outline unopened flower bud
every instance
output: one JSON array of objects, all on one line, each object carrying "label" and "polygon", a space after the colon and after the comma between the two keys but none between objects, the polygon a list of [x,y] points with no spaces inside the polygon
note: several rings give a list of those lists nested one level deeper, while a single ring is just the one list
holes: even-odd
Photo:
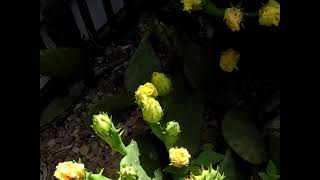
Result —
[{"label": "unopened flower bud", "polygon": [[120,178],[118,179],[125,180],[136,180],[140,179],[138,177],[137,170],[133,167],[135,166],[129,165],[131,166],[125,166],[120,169]]},{"label": "unopened flower bud", "polygon": [[101,112],[103,113],[101,113],[97,115],[93,115],[93,123],[92,127],[97,134],[100,135],[104,135],[108,134],[110,130],[113,126],[113,124],[111,120],[108,116],[108,114]]},{"label": "unopened flower bud", "polygon": [[145,98],[142,102],[142,105],[141,110],[142,108],[143,119],[148,122],[151,123],[155,123],[159,121],[160,121],[164,114],[163,115],[163,111],[158,101],[153,98],[147,97],[149,98]]},{"label": "unopened flower bud", "polygon": [[122,141],[120,136],[122,132],[121,129],[117,129],[115,128],[111,118],[109,118],[107,113],[103,113],[103,112],[98,115],[94,115],[93,118],[93,125],[91,125],[91,126],[99,137],[105,141],[110,145],[112,149],[119,152],[123,155],[126,155],[126,152],[125,147]]},{"label": "unopened flower bud", "polygon": [[181,132],[180,128],[179,123],[174,121],[171,121],[167,123],[166,126],[166,133],[170,136],[176,136]]},{"label": "unopened flower bud", "polygon": [[151,80],[152,83],[156,88],[158,92],[159,96],[167,95],[170,91],[172,86],[171,80],[164,74],[163,73],[153,72]]}]

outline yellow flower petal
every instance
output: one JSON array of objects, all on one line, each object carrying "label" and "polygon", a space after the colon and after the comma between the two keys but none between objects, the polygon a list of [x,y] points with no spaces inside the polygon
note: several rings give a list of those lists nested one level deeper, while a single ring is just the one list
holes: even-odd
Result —
[{"label": "yellow flower petal", "polygon": [[242,13],[240,9],[233,7],[231,8],[227,8],[225,11],[224,19],[226,23],[227,26],[233,31],[239,31],[240,29],[240,24],[242,20]]},{"label": "yellow flower petal", "polygon": [[191,13],[191,11],[198,10],[202,9],[202,0],[182,0],[179,2],[183,3],[184,7],[183,10],[188,12]]},{"label": "yellow flower petal", "polygon": [[141,106],[142,105],[142,101],[148,97],[154,97],[154,98],[158,96],[158,93],[156,87],[151,83],[148,82],[143,85],[140,85],[135,93],[135,95],[136,103]]},{"label": "yellow flower petal", "polygon": [[56,166],[56,170],[54,174],[55,177],[59,180],[80,180],[84,178],[85,176],[85,169],[83,164],[75,163],[71,161],[67,161],[67,162],[60,163]]},{"label": "yellow flower petal", "polygon": [[171,148],[169,151],[169,157],[171,164],[169,164],[176,167],[180,167],[187,166],[189,164],[189,160],[191,157],[191,156],[188,151],[188,150],[182,147],[183,148],[179,148],[175,147],[177,148]]},{"label": "yellow flower petal", "polygon": [[273,0],[269,0],[269,2],[262,7],[259,11],[259,23],[262,25],[266,26],[270,26],[275,25],[273,26],[278,26],[278,25],[280,21],[280,5],[277,1]]}]

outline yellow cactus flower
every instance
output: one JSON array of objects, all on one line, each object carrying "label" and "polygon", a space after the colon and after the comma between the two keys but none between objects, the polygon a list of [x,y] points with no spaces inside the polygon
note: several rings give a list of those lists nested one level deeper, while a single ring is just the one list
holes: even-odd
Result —
[{"label": "yellow cactus flower", "polygon": [[188,12],[191,13],[191,11],[198,10],[202,9],[202,6],[203,0],[182,0],[179,2],[183,3],[184,7],[183,10]]},{"label": "yellow cactus flower", "polygon": [[233,7],[232,8],[228,8],[225,10],[224,19],[226,23],[226,24],[233,32],[235,31],[239,31],[240,29],[240,24],[242,20],[242,13],[240,9]]},{"label": "yellow cactus flower", "polygon": [[85,171],[84,164],[75,163],[71,161],[67,161],[67,162],[60,163],[56,166],[56,170],[54,174],[55,177],[59,180],[80,180],[85,178]]},{"label": "yellow cactus flower", "polygon": [[140,107],[142,104],[142,102],[145,98],[150,97],[157,97],[158,95],[158,93],[156,87],[151,83],[148,82],[143,85],[140,85],[135,93],[136,104],[137,103]]},{"label": "yellow cactus flower", "polygon": [[188,150],[182,147],[180,148],[174,147],[176,148],[170,148],[169,153],[169,158],[171,163],[170,165],[181,168],[181,167],[186,166],[189,164],[189,160],[191,157],[191,156],[188,151]]},{"label": "yellow cactus flower", "polygon": [[271,26],[273,25],[278,26],[278,25],[280,21],[280,3],[274,0],[269,0],[269,2],[262,7],[259,11],[259,23],[262,25],[267,26]]},{"label": "yellow cactus flower", "polygon": [[232,49],[225,50],[227,51],[222,52],[220,62],[220,68],[225,71],[227,72],[231,72],[235,69],[238,70],[237,64],[239,60],[240,56],[240,54],[236,51]]}]

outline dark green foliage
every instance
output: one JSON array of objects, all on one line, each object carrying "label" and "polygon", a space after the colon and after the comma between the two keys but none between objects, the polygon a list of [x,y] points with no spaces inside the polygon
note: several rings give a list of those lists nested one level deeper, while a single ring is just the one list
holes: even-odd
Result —
[{"label": "dark green foliage", "polygon": [[269,160],[266,170],[266,174],[265,172],[260,172],[259,175],[262,180],[278,180],[280,179],[280,175],[278,174],[276,165],[274,164],[272,160]]},{"label": "dark green foliage", "polygon": [[228,149],[225,155],[225,159],[222,162],[220,166],[221,166],[221,170],[224,174],[227,177],[223,180],[246,180],[250,179],[249,176],[249,171],[242,166],[239,161],[235,160],[234,155],[231,149]]},{"label": "dark green foliage", "polygon": [[125,87],[129,95],[133,97],[134,93],[137,89],[139,86],[151,81],[151,76],[153,71],[159,71],[161,68],[160,61],[156,54],[155,53],[150,42],[148,38],[144,38],[140,43],[139,47],[138,48],[133,56],[129,61],[128,65],[126,69],[124,79]]},{"label": "dark green foliage", "polygon": [[71,79],[82,79],[88,76],[90,72],[89,63],[89,55],[87,49],[73,48],[51,48],[49,49],[40,50],[40,74],[49,76],[54,78]]},{"label": "dark green foliage", "polygon": [[234,107],[224,116],[222,124],[222,129],[225,140],[230,147],[241,157],[245,160],[253,164],[259,164],[263,162],[266,158],[265,146],[263,137],[256,127],[254,119],[254,113],[251,108],[246,109],[242,109],[238,107]]},{"label": "dark green foliage", "polygon": [[84,87],[83,81],[79,83],[75,84],[70,90],[69,94],[64,97],[56,97],[40,114],[40,127],[42,127],[46,125],[54,120],[65,111],[79,98]]}]

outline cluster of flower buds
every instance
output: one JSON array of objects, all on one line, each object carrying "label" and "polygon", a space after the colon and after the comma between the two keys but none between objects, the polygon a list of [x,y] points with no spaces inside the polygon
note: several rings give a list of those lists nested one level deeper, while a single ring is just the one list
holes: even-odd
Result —
[{"label": "cluster of flower buds", "polygon": [[[240,24],[242,21],[243,15],[247,15],[251,13],[243,13],[240,8],[232,7],[224,9],[217,8],[215,4],[209,0],[183,0],[179,1],[183,4],[183,10],[189,12],[187,13],[191,13],[191,11],[202,10],[206,13],[212,15],[220,17],[224,12],[224,16],[223,18],[226,24],[230,30],[234,32],[240,30]],[[280,3],[274,0],[269,0],[269,2],[262,7],[257,14],[258,14],[259,20],[260,25],[269,26],[278,26],[278,25],[280,21]],[[257,13],[252,13],[255,14]]]},{"label": "cluster of flower buds", "polygon": [[171,88],[172,84],[171,81],[166,75],[162,73],[154,72],[152,75],[151,80],[152,84],[148,82],[143,85],[140,85],[135,93],[135,96],[136,102],[140,107],[142,111],[143,117],[143,119],[149,123],[156,123],[160,121],[164,115],[163,110],[160,104],[156,99],[157,95],[162,96],[166,95],[171,91],[172,87]]},{"label": "cluster of flower buds", "polygon": [[130,165],[128,166],[123,166],[120,170],[120,175],[119,180],[137,180],[139,179],[138,172],[134,167],[135,166]]},{"label": "cluster of flower buds", "polygon": [[151,83],[145,83],[144,85],[140,85],[135,93],[135,96],[136,102],[140,107],[142,111],[143,117],[144,120],[150,123],[155,123],[161,120],[163,115],[163,111],[162,108],[159,103],[155,98],[158,96],[158,92],[155,86]]},{"label": "cluster of flower buds", "polygon": [[135,95],[136,103],[140,106],[142,106],[142,102],[146,99],[151,97],[152,98],[156,98],[158,96],[158,92],[155,86],[151,83],[148,82],[143,85],[140,85],[135,93]]}]

